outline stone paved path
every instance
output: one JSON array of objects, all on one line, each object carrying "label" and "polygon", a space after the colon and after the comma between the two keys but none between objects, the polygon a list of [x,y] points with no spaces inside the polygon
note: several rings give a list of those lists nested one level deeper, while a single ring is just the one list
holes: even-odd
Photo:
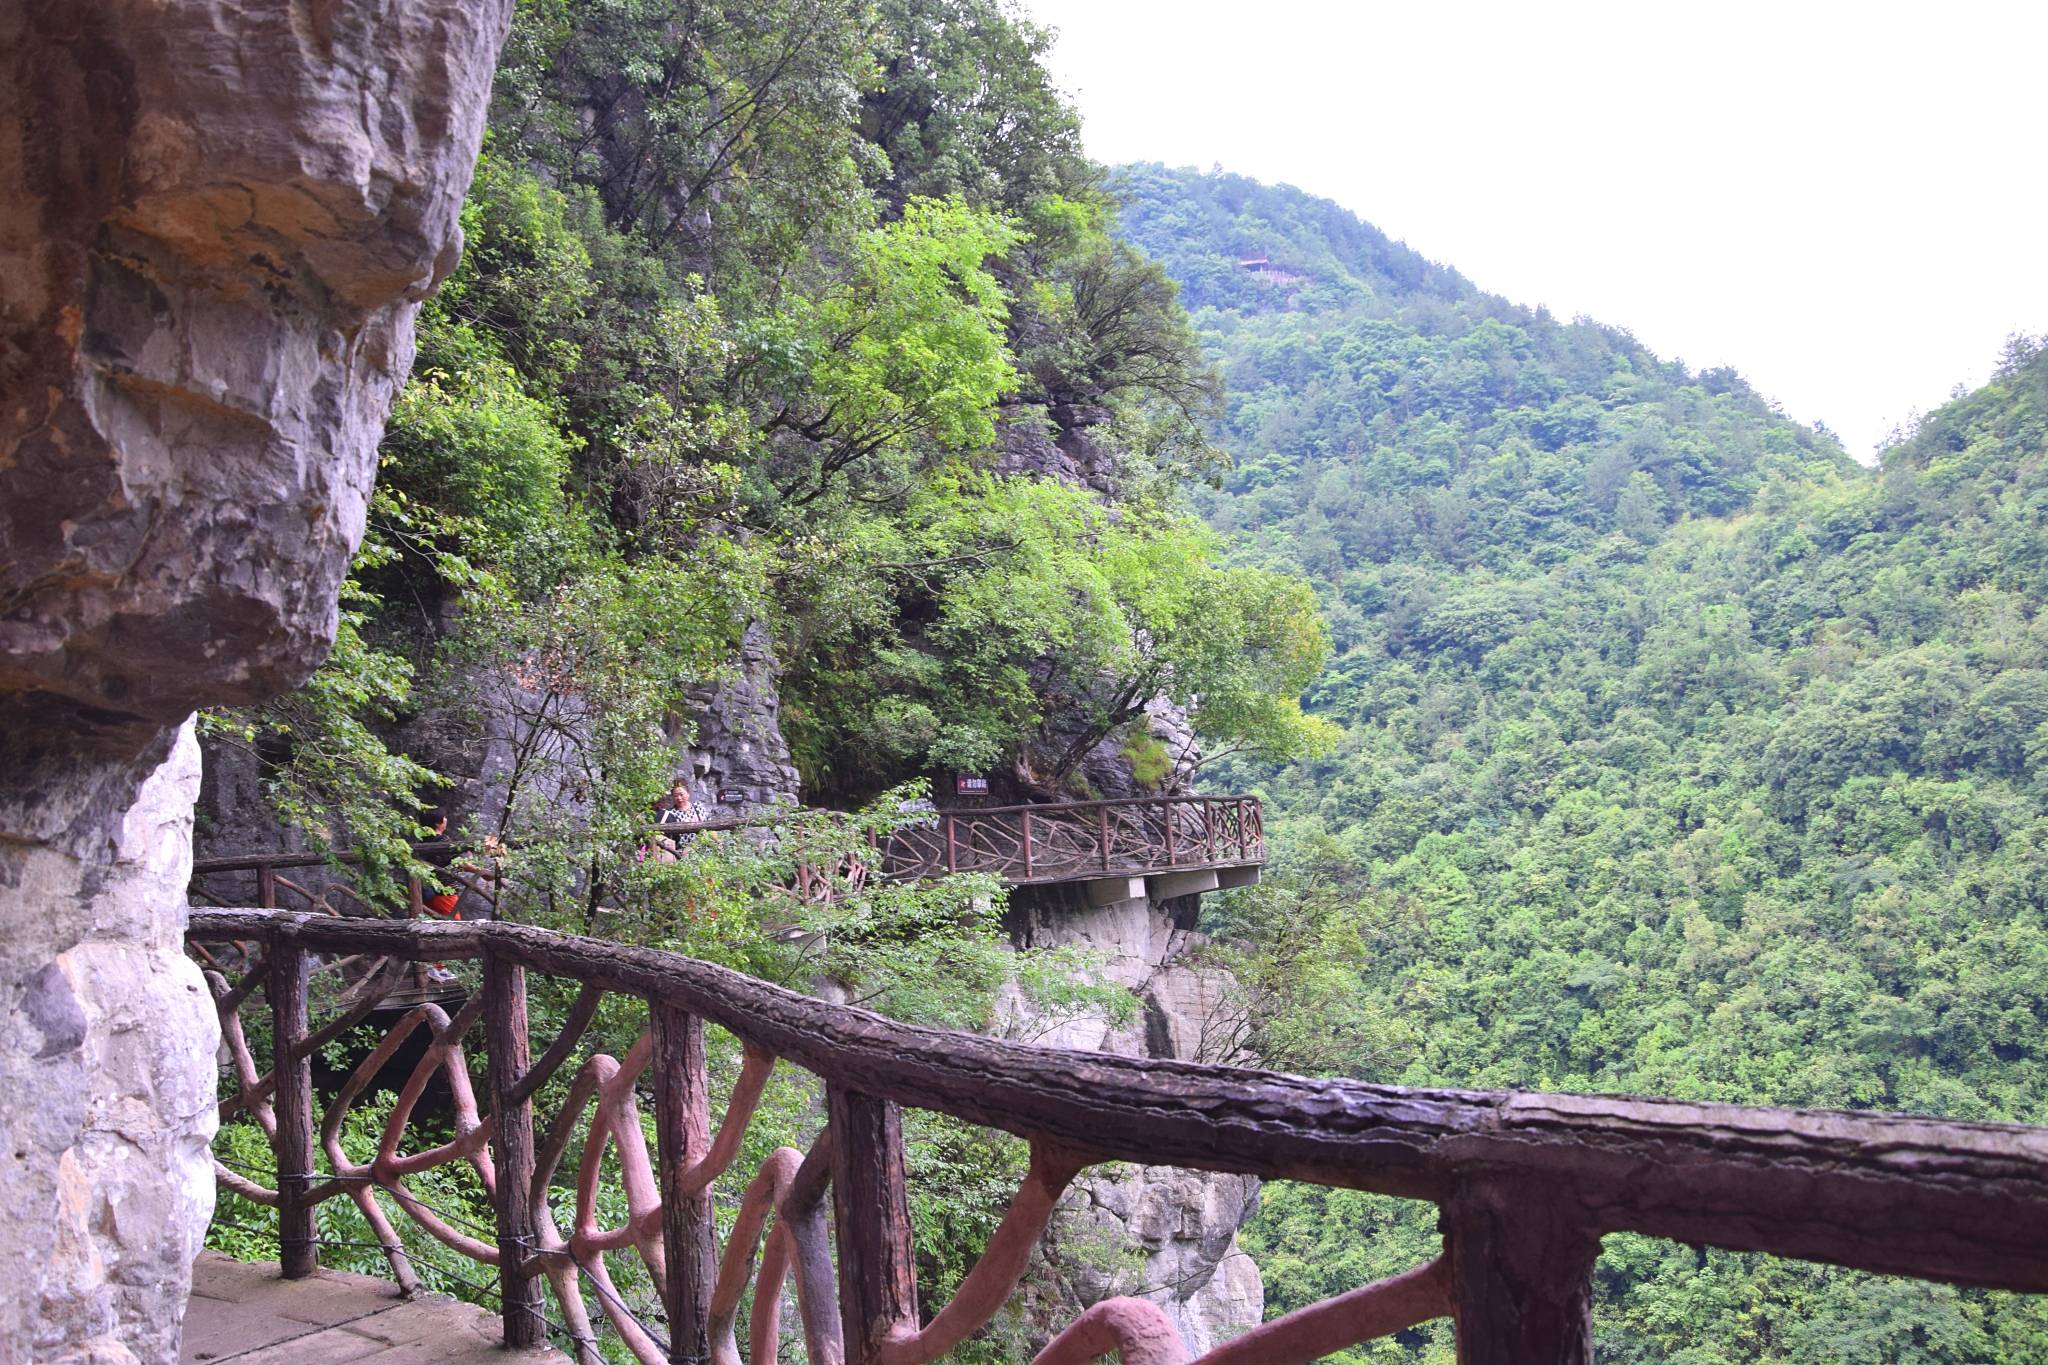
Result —
[{"label": "stone paved path", "polygon": [[479,1365],[566,1365],[566,1357],[552,1350],[512,1352],[502,1348],[499,1319],[483,1308],[439,1295],[403,1300],[392,1282],[365,1276],[322,1270],[306,1280],[284,1281],[275,1264],[242,1263],[213,1252],[203,1252],[194,1267],[193,1291],[186,1318],[181,1365]]}]

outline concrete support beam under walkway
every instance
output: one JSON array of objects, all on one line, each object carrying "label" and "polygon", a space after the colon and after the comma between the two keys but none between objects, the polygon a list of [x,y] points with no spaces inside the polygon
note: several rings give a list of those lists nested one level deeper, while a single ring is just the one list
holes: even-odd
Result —
[{"label": "concrete support beam under walkway", "polygon": [[1212,868],[1154,875],[1146,879],[1151,898],[1155,901],[1216,890],[1220,886],[1218,872]]},{"label": "concrete support beam under walkway", "polygon": [[1146,879],[1142,877],[1123,876],[1090,880],[1084,885],[1089,906],[1097,908],[1142,898],[1147,894]]}]

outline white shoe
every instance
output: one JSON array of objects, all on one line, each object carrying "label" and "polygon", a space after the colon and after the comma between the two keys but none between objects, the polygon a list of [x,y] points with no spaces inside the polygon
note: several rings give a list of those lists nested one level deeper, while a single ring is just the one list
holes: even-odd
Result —
[{"label": "white shoe", "polygon": [[454,972],[446,967],[437,965],[429,968],[426,973],[427,981],[439,984],[455,983],[459,979]]}]

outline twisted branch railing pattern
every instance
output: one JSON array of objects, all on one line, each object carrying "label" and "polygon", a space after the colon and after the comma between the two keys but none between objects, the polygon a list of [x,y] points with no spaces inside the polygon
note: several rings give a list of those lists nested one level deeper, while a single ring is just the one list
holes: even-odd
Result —
[{"label": "twisted branch railing pattern", "polygon": [[[783,1290],[792,1278],[810,1365],[925,1365],[985,1326],[1011,1294],[1063,1190],[1086,1165],[1113,1160],[1251,1173],[1433,1200],[1442,1209],[1445,1251],[1427,1264],[1264,1324],[1201,1357],[1200,1365],[1287,1365],[1449,1315],[1466,1365],[1578,1365],[1591,1359],[1590,1285],[1601,1236],[1620,1230],[1982,1287],[2048,1292],[2048,1129],[1585,1096],[1416,1090],[1043,1048],[908,1026],[806,997],[683,956],[504,923],[423,924],[230,909],[194,912],[190,941],[261,944],[262,959],[236,983],[211,973],[236,1085],[222,1115],[249,1113],[271,1138],[279,1176],[274,1190],[220,1167],[221,1186],[279,1209],[283,1273],[307,1275],[316,1263],[315,1210],[326,1199],[348,1196],[370,1221],[402,1286],[418,1282],[372,1191],[383,1190],[432,1238],[498,1271],[507,1344],[536,1345],[544,1336],[543,1283],[551,1289],[584,1361],[598,1358],[581,1280],[636,1358],[738,1365],[737,1310],[752,1286],[748,1362],[776,1361]],[[919,1321],[898,1106],[934,1109],[1027,1139],[1030,1170],[979,1262],[930,1322]],[[408,1011],[343,1084],[317,1132],[332,1174],[316,1178],[310,1059],[316,1049],[368,1016],[407,961],[481,958],[483,989],[452,1016],[432,1002]],[[824,1081],[827,1123],[808,1153],[778,1148],[754,1173],[720,1255],[709,1188],[734,1160],[772,1068],[789,1062]],[[1113,1353],[1126,1365],[1184,1365],[1188,1354],[1163,1310],[1140,1298],[1094,1304],[1038,1354],[1037,1365],[1076,1365]],[[608,991],[648,1001],[648,1026],[623,1056],[585,1059],[545,1137],[536,1137],[533,1097],[573,1056]],[[373,1074],[421,1027],[432,1035],[367,1160],[343,1147],[342,1120]],[[457,1229],[411,1194],[405,1178],[453,1162],[469,1166],[493,1201],[497,1233],[488,1241]],[[308,1028],[308,986],[317,952],[383,958],[354,1005],[316,1032]],[[524,988],[528,970],[583,983],[564,1027],[538,1060],[529,1059]],[[407,1119],[433,1074],[445,1071],[454,1100],[453,1137],[425,1151],[402,1151]],[[707,1021],[733,1032],[746,1051],[721,1123],[712,1129],[702,1028]],[[604,1262],[610,1253],[637,1255],[664,1299],[667,1342],[628,1309]],[[236,1013],[261,981],[272,1013],[273,1069],[260,1076]],[[587,1113],[568,1232],[557,1227],[549,1196]],[[625,1187],[626,1221],[603,1227],[597,1197],[609,1150]],[[463,1043],[479,1021],[486,1036],[485,1115]],[[637,1105],[651,1093],[658,1141],[650,1155]]]}]

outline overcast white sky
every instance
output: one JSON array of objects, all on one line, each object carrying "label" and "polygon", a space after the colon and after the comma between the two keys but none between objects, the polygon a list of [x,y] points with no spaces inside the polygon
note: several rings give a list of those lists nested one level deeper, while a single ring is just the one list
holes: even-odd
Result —
[{"label": "overcast white sky", "polygon": [[1318,3],[1313,0],[1024,0],[1034,17],[1060,31],[1052,68],[1082,110],[1092,156],[1223,168],[1329,197],[1493,293],[1628,328],[1660,354],[1700,366],[1732,364],[1798,420],[1823,420],[1864,460],[1893,425],[1986,378],[2010,332],[2048,333],[2048,0],[1902,5],[1800,3],[1628,4]]}]

